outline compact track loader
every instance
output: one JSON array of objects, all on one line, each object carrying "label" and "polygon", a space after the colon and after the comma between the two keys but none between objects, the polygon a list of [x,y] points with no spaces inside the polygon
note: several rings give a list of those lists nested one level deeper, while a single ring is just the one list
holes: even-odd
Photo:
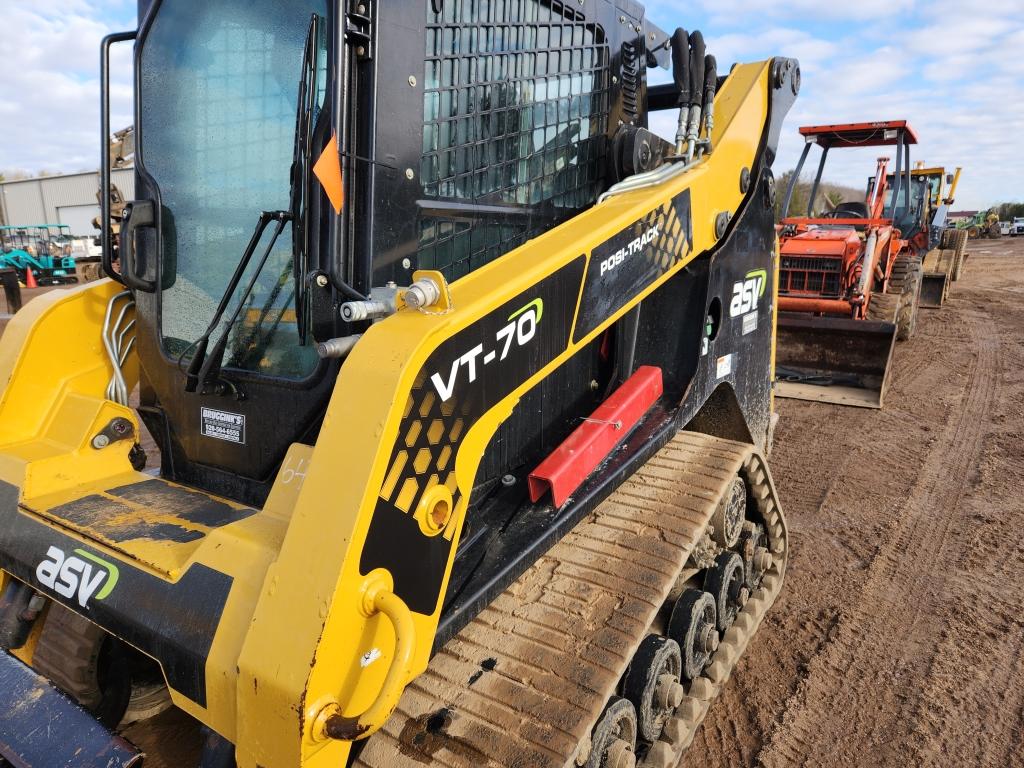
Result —
[{"label": "compact track loader", "polygon": [[[924,181],[911,179],[910,145],[917,143],[917,135],[905,121],[802,127],[805,147],[791,181],[783,207],[780,237],[781,260],[779,302],[778,395],[875,409],[882,407],[895,343],[913,336],[921,290],[921,260],[928,241],[925,211],[929,191]],[[833,149],[895,146],[895,170],[889,174],[889,157],[879,157],[876,173],[869,181],[864,201],[842,202],[826,215],[816,215],[815,204],[826,162]],[[811,149],[814,145],[822,149],[805,215],[788,217],[794,190]]]},{"label": "compact track loader", "polygon": [[[664,34],[635,3],[459,0],[329,3],[322,0],[142,0],[139,29],[103,41],[103,181],[109,185],[107,73],[110,46],[134,40],[136,79],[136,193],[120,231],[119,271],[104,229],[104,280],[37,298],[14,317],[0,343],[0,686],[0,755],[18,766],[141,765],[143,747],[157,764],[280,768],[337,766],[670,766],[677,761],[781,588],[788,555],[787,529],[764,455],[771,439],[777,264],[772,166],[782,123],[799,89],[799,67],[789,58],[736,66],[721,78],[699,32]],[[654,110],[678,111],[676,141],[663,141],[646,128]],[[672,83],[648,87],[647,69],[671,64]]]}]

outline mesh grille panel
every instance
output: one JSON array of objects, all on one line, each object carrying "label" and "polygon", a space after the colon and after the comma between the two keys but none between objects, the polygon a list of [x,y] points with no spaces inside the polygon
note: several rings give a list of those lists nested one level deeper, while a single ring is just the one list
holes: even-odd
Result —
[{"label": "mesh grille panel", "polygon": [[793,292],[818,294],[828,297],[838,297],[840,292],[840,275],[842,264],[841,259],[814,257],[792,256],[783,256],[781,260],[780,279],[780,292],[785,293]]},{"label": "mesh grille panel", "polygon": [[458,204],[458,215],[424,214],[419,222],[418,266],[443,270],[453,280],[484,264],[592,203],[603,188],[609,101],[608,51],[602,32],[573,9],[534,0],[445,0],[440,13],[434,13],[433,2],[426,2],[427,12],[423,141],[421,176],[425,197]]}]

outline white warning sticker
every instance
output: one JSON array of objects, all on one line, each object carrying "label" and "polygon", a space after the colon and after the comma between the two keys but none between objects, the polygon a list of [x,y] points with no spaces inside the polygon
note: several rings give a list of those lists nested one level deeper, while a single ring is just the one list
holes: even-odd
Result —
[{"label": "white warning sticker", "polygon": [[756,330],[758,326],[758,314],[756,310],[744,315],[742,319],[742,335],[746,335]]},{"label": "white warning sticker", "polygon": [[245,444],[245,415],[237,414],[204,407],[201,410],[201,435],[240,444]]},{"label": "white warning sticker", "polygon": [[732,371],[732,355],[731,353],[717,358],[717,378],[720,379],[729,375]]}]

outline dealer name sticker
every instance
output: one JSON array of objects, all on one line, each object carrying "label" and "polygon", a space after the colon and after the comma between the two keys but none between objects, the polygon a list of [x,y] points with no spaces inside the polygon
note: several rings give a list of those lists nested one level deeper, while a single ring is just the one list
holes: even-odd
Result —
[{"label": "dealer name sticker", "polygon": [[229,412],[203,407],[201,411],[201,434],[204,436],[240,444],[245,444],[245,416]]}]

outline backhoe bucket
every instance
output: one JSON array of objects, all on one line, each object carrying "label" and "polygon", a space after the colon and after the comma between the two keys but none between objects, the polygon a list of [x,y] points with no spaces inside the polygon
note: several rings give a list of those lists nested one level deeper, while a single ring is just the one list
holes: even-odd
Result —
[{"label": "backhoe bucket", "polygon": [[6,652],[0,651],[0,688],[4,693],[4,700],[0,705],[0,757],[0,766],[9,764],[17,768],[141,768],[143,755],[125,740],[113,734],[43,677]]},{"label": "backhoe bucket", "polygon": [[956,250],[935,248],[927,253],[923,260],[923,275],[919,306],[930,308],[937,308],[941,307],[946,298],[956,257]]},{"label": "backhoe bucket", "polygon": [[897,326],[890,322],[814,316],[800,313],[780,312],[779,316],[776,357],[776,394],[782,397],[870,408],[882,408],[896,337]]},{"label": "backhoe bucket", "polygon": [[948,274],[939,272],[927,272],[923,274],[919,304],[920,307],[932,308],[940,308],[946,298],[949,282]]}]

